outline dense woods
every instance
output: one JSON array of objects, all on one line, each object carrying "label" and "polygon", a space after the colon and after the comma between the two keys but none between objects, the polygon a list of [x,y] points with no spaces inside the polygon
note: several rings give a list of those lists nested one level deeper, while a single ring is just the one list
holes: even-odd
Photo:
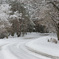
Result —
[{"label": "dense woods", "polygon": [[36,0],[32,0],[26,1],[28,0],[21,1],[23,0],[16,0],[18,1],[14,0],[0,0],[0,13],[1,11],[0,16],[0,38],[2,38],[7,37],[7,39],[9,35],[15,36],[13,35],[16,33],[18,37],[21,36],[22,33],[23,37],[25,33],[26,34],[28,32],[37,32],[46,33],[51,32],[49,33],[54,32],[55,33],[56,31],[58,38],[59,36],[59,24],[58,26],[59,22],[58,24],[59,20],[59,1],[57,0],[50,0],[52,1],[48,0],[41,0],[43,1]]}]

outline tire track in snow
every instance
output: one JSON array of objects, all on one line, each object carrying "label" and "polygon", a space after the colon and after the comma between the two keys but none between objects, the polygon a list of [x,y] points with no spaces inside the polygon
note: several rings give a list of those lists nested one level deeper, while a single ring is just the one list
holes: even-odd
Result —
[{"label": "tire track in snow", "polygon": [[2,52],[2,47],[8,44],[7,42],[6,44],[4,44],[0,45],[0,59],[4,59],[4,56]]},{"label": "tire track in snow", "polygon": [[[18,44],[13,44],[15,45],[12,45],[8,47],[11,52],[12,53],[20,59],[40,59],[42,58],[38,58],[28,53],[28,52],[24,50],[25,48],[21,43],[22,49],[21,47],[17,48]],[[24,49],[23,50],[23,48],[24,48]]]},{"label": "tire track in snow", "polygon": [[2,54],[4,55],[4,59],[19,59],[16,57],[12,54],[10,52],[7,47],[12,44],[9,43],[1,46],[2,48]]},{"label": "tire track in snow", "polygon": [[[13,54],[19,58],[17,59],[49,59],[51,58],[43,57],[41,56],[43,55],[38,55],[37,57],[36,53],[31,52],[25,47],[25,43],[29,42],[27,41],[25,42],[21,42],[13,44],[8,46],[9,51]],[[39,57],[38,58],[38,56],[39,56]]]}]

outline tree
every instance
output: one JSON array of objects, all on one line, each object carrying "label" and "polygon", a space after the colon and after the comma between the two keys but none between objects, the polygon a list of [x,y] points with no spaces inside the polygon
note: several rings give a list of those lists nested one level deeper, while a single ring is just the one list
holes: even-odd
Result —
[{"label": "tree", "polygon": [[[22,32],[23,36],[28,31],[28,28],[31,23],[31,26],[33,26],[33,21],[30,19],[29,13],[27,12],[26,8],[24,7],[24,4],[19,2],[20,2],[15,0],[15,1],[13,1],[10,3],[10,6],[11,6],[11,11],[12,11],[11,16],[13,16],[14,15],[17,16],[18,19],[16,19],[14,18],[13,22],[14,24],[13,25],[14,25],[14,27],[16,27],[18,25],[14,23],[15,22],[15,20],[17,21],[18,20],[19,21],[19,24],[18,27],[20,27],[20,28],[18,28],[18,30],[17,31],[19,30],[20,32]],[[14,28],[14,30],[17,28]],[[12,20],[11,20],[12,21]],[[13,26],[12,26],[13,27]]]},{"label": "tree", "polygon": [[[58,15],[59,11],[59,6],[58,8],[59,2],[57,0],[55,1],[51,1],[48,3],[52,4],[55,10],[55,12],[51,13],[48,12],[48,13],[51,17],[55,24],[55,26],[57,33],[58,41],[59,39],[59,13]],[[58,2],[58,5],[55,4]]]},{"label": "tree", "polygon": [[0,38],[8,37],[9,34],[8,29],[9,27],[10,29],[11,25],[8,19],[10,10],[10,8],[9,4],[1,4],[0,7]]}]

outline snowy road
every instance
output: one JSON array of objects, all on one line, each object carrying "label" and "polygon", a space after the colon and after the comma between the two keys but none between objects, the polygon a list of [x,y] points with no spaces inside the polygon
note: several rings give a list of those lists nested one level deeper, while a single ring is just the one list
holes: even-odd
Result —
[{"label": "snowy road", "polygon": [[23,43],[19,43],[18,45],[18,43],[8,46],[9,50],[20,59],[32,59],[30,58],[35,59],[40,59],[38,58],[33,55],[29,53],[25,46],[25,45],[24,41]]},{"label": "snowy road", "polygon": [[[26,43],[32,40],[26,40],[22,39],[21,41],[21,39],[16,41],[16,39],[14,40],[15,39],[11,40],[6,40],[6,43],[4,39],[5,45],[2,45],[0,51],[0,59],[46,59],[46,57],[40,55],[36,55],[38,54],[32,52],[28,50],[27,49],[25,46]],[[12,41],[12,42],[11,43],[11,41]]]},{"label": "snowy road", "polygon": [[[33,40],[35,40],[32,36],[32,39],[28,38],[30,39],[20,38],[14,38],[2,40],[0,40],[0,59],[50,59],[50,58],[37,54],[33,52],[29,51],[25,45],[27,43]],[[36,38],[38,38],[37,36]]]},{"label": "snowy road", "polygon": [[3,59],[4,59],[2,52],[0,50],[0,58]]}]

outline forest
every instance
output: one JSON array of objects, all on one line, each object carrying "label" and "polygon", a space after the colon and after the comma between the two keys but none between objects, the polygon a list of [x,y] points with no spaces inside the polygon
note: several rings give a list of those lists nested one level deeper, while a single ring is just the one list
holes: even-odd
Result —
[{"label": "forest", "polygon": [[21,34],[22,32],[23,35],[27,33],[28,32],[35,32],[48,33],[55,32],[53,33],[57,32],[56,28],[58,23],[59,17],[59,5],[58,1],[48,1],[50,0],[46,1],[45,0],[43,1],[38,1],[40,0],[36,1],[37,0],[33,1],[28,1],[24,0],[26,1],[16,0],[18,1],[14,0],[15,1],[9,0],[5,0],[7,1],[1,0],[0,3],[1,3],[0,6],[0,13],[1,11],[0,16],[0,38],[8,37],[9,35],[13,35],[12,36],[16,33],[18,36],[18,38]]}]

